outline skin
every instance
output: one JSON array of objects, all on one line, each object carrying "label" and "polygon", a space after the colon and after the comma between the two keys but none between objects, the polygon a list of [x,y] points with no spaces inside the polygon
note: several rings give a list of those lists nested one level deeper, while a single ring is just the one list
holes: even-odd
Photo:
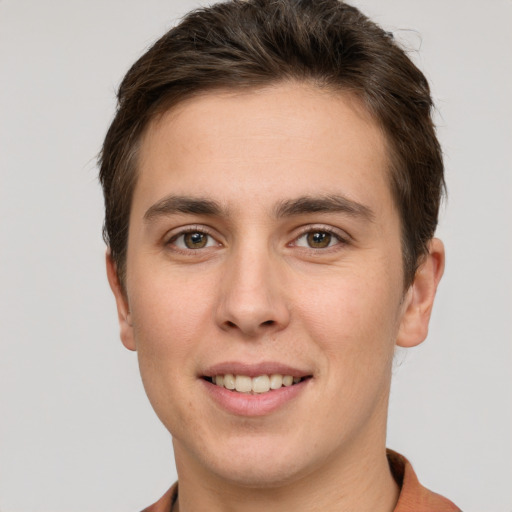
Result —
[{"label": "skin", "polygon": [[[125,293],[118,280],[114,263],[107,253],[107,274],[116,299],[122,340],[127,349],[137,350],[144,387],[157,415],[172,434],[180,485],[179,506],[180,511],[323,510],[392,511],[399,492],[388,468],[385,453],[386,420],[394,345],[413,347],[425,339],[436,288],[443,272],[444,254],[441,242],[434,239],[410,289],[404,291],[399,217],[390,193],[386,144],[383,134],[356,99],[347,94],[321,91],[306,84],[288,83],[246,92],[215,91],[181,103],[151,124],[143,139],[130,219]],[[258,362],[275,360],[308,372],[312,377],[298,396],[270,414],[249,418],[225,412],[205,391],[201,377],[208,366],[226,361]],[[335,195],[349,200],[359,213],[333,210],[275,215],[278,205],[304,197],[321,198]],[[182,213],[159,207],[168,195],[216,201],[223,210],[216,214]],[[187,248],[183,229],[207,234],[203,248]],[[330,240],[326,247],[310,247],[311,233],[318,232]]]}]

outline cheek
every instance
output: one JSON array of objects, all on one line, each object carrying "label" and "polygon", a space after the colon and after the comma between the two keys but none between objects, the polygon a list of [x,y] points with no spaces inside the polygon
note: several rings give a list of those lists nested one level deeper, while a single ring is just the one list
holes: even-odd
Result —
[{"label": "cheek", "polygon": [[[323,287],[315,287],[315,292],[302,297],[297,315],[301,322],[299,327],[316,346],[319,375],[320,396],[325,398],[317,403],[319,409],[318,418],[325,417],[326,409],[332,421],[319,423],[318,428],[324,430],[325,439],[336,439],[355,432],[362,432],[368,425],[385,424],[395,339],[398,330],[397,321],[399,314],[400,295],[393,281],[366,274],[352,270],[341,277],[325,282]],[[346,425],[345,429],[340,429],[340,425]]]},{"label": "cheek", "polygon": [[143,265],[143,269],[139,272],[133,272],[129,290],[131,299],[130,304],[135,334],[142,351],[151,349],[162,354],[168,352],[184,350],[191,345],[191,341],[197,336],[197,330],[200,329],[211,309],[211,290],[216,285],[208,277],[198,280],[184,272],[173,272],[165,266],[156,269],[151,273],[147,271],[147,265]]},{"label": "cheek", "polygon": [[[208,321],[211,317],[211,295],[203,291],[199,294],[200,286],[191,286],[191,280],[157,273],[149,276],[147,272],[141,275],[144,279],[137,280],[137,276],[133,274],[131,295],[134,299],[130,303],[134,333],[142,379],[148,395],[156,410],[160,401],[165,402],[166,397],[173,395],[193,383],[197,353],[201,341],[208,338],[206,334]],[[202,283],[206,288],[208,283]]]},{"label": "cheek", "polygon": [[400,298],[399,280],[395,282],[395,277],[384,273],[362,274],[350,270],[338,279],[332,279],[325,283],[322,291],[318,286],[313,293],[303,294],[299,315],[304,321],[304,329],[310,331],[310,336],[318,343],[330,362],[343,363],[345,372],[357,371],[363,366],[375,368],[383,363],[387,366],[392,357],[398,326]]}]

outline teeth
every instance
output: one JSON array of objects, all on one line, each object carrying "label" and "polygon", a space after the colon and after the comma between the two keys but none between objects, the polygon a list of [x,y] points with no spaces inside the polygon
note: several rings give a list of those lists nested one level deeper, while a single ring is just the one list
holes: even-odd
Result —
[{"label": "teeth", "polygon": [[[225,376],[224,374],[223,384],[226,389],[233,390],[235,389],[235,377],[231,374],[226,374]],[[221,385],[217,383],[218,382],[215,382],[219,385]]]},{"label": "teeth", "polygon": [[252,391],[256,393],[261,393],[268,392],[270,389],[270,380],[268,376],[266,375],[261,375],[263,376],[259,376],[252,379]]},{"label": "teeth", "polygon": [[291,386],[293,383],[293,377],[288,375],[283,377],[283,386]]},{"label": "teeth", "polygon": [[272,374],[270,378],[270,388],[273,389],[278,389],[282,386],[283,380],[283,379],[282,375],[278,374]]},{"label": "teeth", "polygon": [[246,376],[237,375],[235,379],[235,387],[236,391],[241,392],[245,392],[247,393],[252,391],[252,380],[250,377]]},{"label": "teeth", "polygon": [[212,377],[212,382],[218,386],[223,387],[229,390],[235,390],[242,393],[265,393],[271,390],[279,389],[283,386],[287,387],[302,381],[302,378],[288,375],[274,374],[270,375],[262,375],[252,378],[248,376],[242,375],[225,374]]}]

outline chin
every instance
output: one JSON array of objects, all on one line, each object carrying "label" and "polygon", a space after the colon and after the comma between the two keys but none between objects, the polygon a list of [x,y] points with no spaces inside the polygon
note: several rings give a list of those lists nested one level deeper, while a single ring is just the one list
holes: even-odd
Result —
[{"label": "chin", "polygon": [[249,464],[245,461],[240,463],[231,464],[227,472],[225,467],[217,468],[217,475],[222,479],[240,487],[253,488],[277,488],[282,487],[301,478],[303,472],[286,464],[281,460],[274,459],[268,459],[265,464]]},{"label": "chin", "polygon": [[314,460],[308,460],[307,450],[298,446],[286,446],[282,439],[276,439],[268,440],[260,438],[251,442],[247,440],[240,439],[235,443],[225,443],[222,452],[211,453],[207,460],[203,459],[203,467],[207,468],[219,478],[234,485],[250,488],[278,488],[299,480],[314,471],[317,465]]}]

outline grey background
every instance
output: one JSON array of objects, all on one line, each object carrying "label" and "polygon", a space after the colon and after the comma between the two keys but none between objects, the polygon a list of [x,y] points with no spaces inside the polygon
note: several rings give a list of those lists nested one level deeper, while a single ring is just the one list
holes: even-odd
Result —
[{"label": "grey background", "polygon": [[[95,158],[114,110],[114,91],[125,71],[145,48],[197,2],[160,0],[2,0],[0,4],[0,507],[3,512],[137,511],[157,499],[175,478],[170,438],[150,408],[140,382],[135,355],[125,350],[119,341],[115,310],[104,272],[104,247],[101,239],[102,199],[96,177]],[[429,77],[438,109],[439,135],[445,150],[449,199],[443,211],[439,232],[447,247],[447,270],[438,295],[429,338],[420,348],[398,353],[391,402],[388,445],[410,457],[423,483],[454,500],[466,512],[510,512],[512,508],[512,321],[512,157],[512,59],[512,2],[508,0],[473,1],[457,0],[362,0],[353,2],[407,44],[412,55]]]}]

